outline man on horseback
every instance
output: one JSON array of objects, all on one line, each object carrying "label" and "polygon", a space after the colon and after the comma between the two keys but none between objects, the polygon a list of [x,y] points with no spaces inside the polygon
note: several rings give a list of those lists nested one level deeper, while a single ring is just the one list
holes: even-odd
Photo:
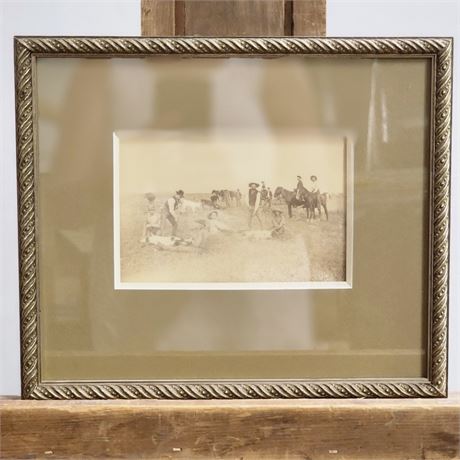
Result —
[{"label": "man on horseback", "polygon": [[312,193],[320,194],[320,190],[316,175],[312,175],[310,178],[309,191]]},{"label": "man on horseback", "polygon": [[304,189],[302,178],[299,174],[297,177],[297,185],[295,189],[296,193],[296,199],[299,200],[302,192]]}]

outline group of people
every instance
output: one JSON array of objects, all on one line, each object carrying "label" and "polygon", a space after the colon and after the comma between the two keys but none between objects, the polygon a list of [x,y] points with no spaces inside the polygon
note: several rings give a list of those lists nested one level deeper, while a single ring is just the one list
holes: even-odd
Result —
[{"label": "group of people", "polygon": [[[152,236],[160,237],[160,233],[164,233],[168,222],[171,228],[170,238],[181,240],[177,236],[179,211],[184,195],[184,190],[177,190],[171,197],[166,200],[158,213],[155,204],[156,196],[152,193],[145,194],[146,203],[145,218],[141,241],[146,244]],[[263,229],[262,212],[271,212],[271,227],[269,233],[272,238],[282,238],[285,234],[286,221],[282,211],[272,208],[273,193],[271,189],[265,185],[264,180],[260,183],[254,182],[249,182],[246,202],[248,209],[248,230],[252,229],[254,218],[258,221],[261,230]],[[207,214],[207,219],[200,219],[195,222],[199,224],[199,230],[197,234],[197,245],[202,246],[208,235],[224,232],[232,232],[230,228],[219,219],[219,211],[215,209]],[[302,177],[298,175],[295,190],[297,199],[303,191],[307,190],[312,193],[320,194],[317,176],[313,175],[309,177],[309,183],[306,188],[303,183]],[[214,190],[211,195],[211,202],[216,204],[219,197],[219,192]],[[236,193],[238,205],[242,198],[241,192],[237,189]]]},{"label": "group of people", "polygon": [[[145,218],[142,232],[141,243],[153,243],[158,246],[179,246],[186,242],[190,245],[203,249],[211,236],[221,233],[239,233],[233,230],[224,222],[220,218],[220,210],[215,209],[209,212],[205,219],[196,220],[198,227],[191,238],[184,239],[177,237],[180,204],[184,198],[184,190],[178,190],[163,203],[159,211],[156,205],[156,197],[152,192],[144,195],[146,201]],[[263,227],[259,212],[262,206],[270,206],[266,201],[271,200],[273,196],[268,188],[264,188],[269,192],[265,196],[256,189],[260,186],[255,183],[251,183],[249,188],[248,203],[250,215],[249,224],[249,229],[252,229],[252,220],[255,216],[259,221],[261,228]],[[286,223],[282,211],[274,209],[272,213],[272,224],[269,237],[278,238],[284,237]],[[171,231],[167,231],[168,225]],[[170,235],[165,236],[166,232]]]},{"label": "group of people", "polygon": [[[247,198],[248,212],[249,212],[248,221],[248,227],[252,228],[254,217],[258,221],[261,228],[263,227],[261,216],[261,213],[265,210],[271,208],[272,204],[273,194],[270,187],[266,187],[265,183],[262,180],[261,184],[254,182],[250,182]],[[302,176],[298,175],[297,178],[297,184],[294,190],[296,193],[296,197],[298,200],[302,191],[307,190],[312,193],[320,194],[320,191],[316,175],[311,175],[308,187],[303,186]],[[279,220],[284,219],[281,211],[277,210],[273,210],[272,213],[274,219]]]},{"label": "group of people", "polygon": [[297,176],[297,184],[294,190],[296,193],[296,198],[299,199],[300,195],[303,190],[306,190],[312,193],[319,194],[321,194],[320,189],[316,175],[311,175],[310,178],[308,187],[304,187],[301,175]]},{"label": "group of people", "polygon": [[160,212],[157,211],[155,202],[157,197],[152,193],[145,193],[146,204],[145,217],[141,241],[144,243],[148,242],[148,238],[153,235],[158,235],[167,221],[171,226],[171,236],[176,236],[178,228],[178,212],[181,202],[184,197],[184,190],[177,190],[175,194],[166,200],[163,205]]},{"label": "group of people", "polygon": [[[263,228],[263,224],[261,216],[262,211],[271,209],[272,204],[273,194],[270,188],[265,186],[265,184],[262,180],[260,192],[258,189],[260,186],[258,183],[254,182],[249,183],[249,188],[247,197],[248,215],[248,226],[251,230],[254,218],[258,220],[260,228]],[[275,238],[282,237],[285,233],[286,222],[282,211],[276,209],[271,210],[272,220],[271,236]]]}]

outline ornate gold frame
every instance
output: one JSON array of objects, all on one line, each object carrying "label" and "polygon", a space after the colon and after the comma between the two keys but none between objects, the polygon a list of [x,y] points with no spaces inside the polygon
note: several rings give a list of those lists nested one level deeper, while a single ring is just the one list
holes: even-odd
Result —
[{"label": "ornate gold frame", "polygon": [[[15,39],[18,201],[22,380],[22,394],[24,398],[43,399],[113,399],[117,398],[188,399],[297,398],[356,398],[445,397],[447,393],[447,326],[448,304],[450,175],[452,60],[452,38],[332,39],[302,38],[84,38],[20,37]],[[366,380],[242,381],[120,382],[87,382],[43,383],[40,376],[39,341],[39,321],[37,227],[36,219],[37,203],[37,155],[34,101],[34,79],[36,58],[46,56],[90,56],[94,57],[168,55],[176,54],[196,56],[215,55],[223,56],[240,55],[351,55],[367,57],[424,57],[432,59],[431,165],[429,293],[429,313],[428,378],[406,380],[372,379]]]}]

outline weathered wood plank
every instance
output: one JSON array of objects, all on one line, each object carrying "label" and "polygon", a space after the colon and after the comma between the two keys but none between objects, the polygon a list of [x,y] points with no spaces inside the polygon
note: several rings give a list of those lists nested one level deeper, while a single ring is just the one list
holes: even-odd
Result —
[{"label": "weathered wood plank", "polygon": [[268,36],[311,35],[316,36],[325,35],[326,29],[326,0],[177,0],[142,0],[141,11],[142,36],[179,36],[183,35],[210,36]]},{"label": "weathered wood plank", "polygon": [[292,31],[292,35],[297,36],[326,36],[326,0],[293,0],[292,21],[293,19]]},{"label": "weathered wood plank", "polygon": [[249,1],[231,0],[208,1],[204,0],[196,0],[192,1],[185,1],[185,35],[215,36],[283,36],[285,32],[285,0],[253,0]]},{"label": "weathered wood plank", "polygon": [[141,27],[142,35],[147,36],[172,36],[176,35],[176,13],[175,2],[172,0],[141,0]]},{"label": "weathered wood plank", "polygon": [[149,401],[68,402],[0,401],[0,418],[1,430],[0,457],[5,459],[40,458],[148,458],[200,459],[207,458],[234,459],[380,459],[445,459],[460,458],[460,399],[445,400],[375,401],[237,401],[233,402],[193,401],[187,402]]}]

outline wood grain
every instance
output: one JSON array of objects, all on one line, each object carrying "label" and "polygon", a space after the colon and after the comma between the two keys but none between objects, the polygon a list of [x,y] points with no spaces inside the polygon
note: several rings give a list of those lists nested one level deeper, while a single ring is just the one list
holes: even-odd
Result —
[{"label": "wood grain", "polygon": [[289,401],[213,402],[209,401],[177,402],[160,401],[104,402],[68,402],[0,401],[1,444],[0,455],[1,459],[46,458],[64,459],[85,456],[94,458],[167,458],[192,460],[205,458],[238,459],[380,459],[447,459],[460,458],[460,399],[447,400],[377,401]]},{"label": "wood grain", "polygon": [[284,36],[285,21],[284,17],[285,9],[284,0],[254,0],[250,1],[232,0],[206,1],[198,0],[185,2],[185,35],[218,36]]},{"label": "wood grain", "polygon": [[292,35],[297,36],[326,36],[326,0],[294,0],[292,13],[293,17]]},{"label": "wood grain", "polygon": [[306,36],[325,35],[326,27],[326,0],[178,0],[142,0],[141,9],[142,36],[280,36],[301,35]]},{"label": "wood grain", "polygon": [[141,27],[142,35],[147,36],[172,36],[176,35],[176,27],[175,2],[171,0],[141,0]]}]

